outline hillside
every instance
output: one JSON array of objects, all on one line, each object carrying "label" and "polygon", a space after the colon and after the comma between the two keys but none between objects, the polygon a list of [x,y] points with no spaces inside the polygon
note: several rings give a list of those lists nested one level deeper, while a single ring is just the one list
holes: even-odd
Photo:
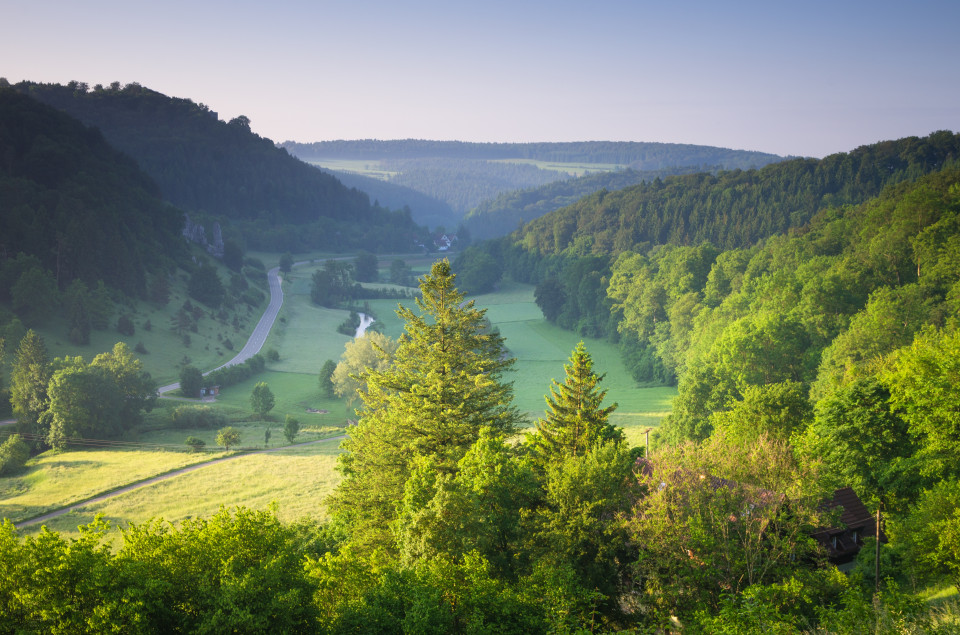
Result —
[{"label": "hillside", "polygon": [[523,224],[548,213],[573,204],[583,197],[601,190],[617,190],[673,175],[694,173],[704,171],[697,167],[690,166],[685,168],[672,168],[650,171],[639,171],[632,169],[593,173],[576,178],[553,182],[540,187],[502,193],[493,199],[484,200],[462,220],[473,241],[501,237],[513,231]]},{"label": "hillside", "polygon": [[821,208],[857,203],[879,194],[883,187],[937,170],[960,159],[960,136],[943,130],[921,139],[914,137],[862,147],[851,152],[832,155],[821,160],[793,159],[754,170],[722,172],[716,175],[701,173],[667,178],[613,192],[600,192],[531,222],[509,240],[525,250],[541,254],[614,255],[622,251],[660,244],[692,245],[707,241],[724,248],[748,246],[760,239],[806,223]]},{"label": "hillside", "polygon": [[[133,297],[145,294],[147,273],[185,255],[185,244],[180,234],[183,224],[183,212],[162,201],[158,187],[129,158],[111,147],[97,129],[88,128],[76,119],[9,88],[0,89],[0,259],[14,258],[19,252],[33,258],[54,275],[57,286],[65,289],[76,278],[93,287],[99,279]],[[7,280],[1,283],[0,298],[7,295],[16,280]]]},{"label": "hillside", "polygon": [[163,198],[189,212],[228,221],[242,232],[249,248],[300,251],[319,248],[364,247],[390,249],[411,247],[420,231],[406,214],[375,207],[364,193],[348,188],[331,175],[312,168],[251,131],[248,118],[241,116],[227,122],[219,120],[216,113],[188,99],[168,97],[137,84],[98,86],[91,90],[86,85],[73,82],[67,86],[22,82],[14,88],[98,128],[112,145],[133,157],[160,188]]},{"label": "hillside", "polygon": [[445,202],[410,187],[347,171],[327,170],[346,186],[365,193],[373,201],[389,209],[398,210],[409,209],[411,217],[415,223],[432,228],[443,226],[450,228],[456,227],[460,216]]},{"label": "hillside", "polygon": [[[801,227],[822,210],[862,203],[888,187],[957,165],[960,154],[960,136],[943,130],[924,138],[909,138],[867,146],[819,160],[796,159],[754,170],[670,177],[613,192],[601,191],[531,222],[510,236],[478,245],[454,265],[469,278],[481,262],[487,279],[506,273],[517,280],[537,284],[537,300],[549,320],[584,335],[618,337],[622,309],[614,308],[607,292],[617,257],[624,253],[655,254],[666,245],[700,250],[698,269],[682,274],[698,280],[708,275],[713,259],[719,251],[752,247],[758,241]],[[625,352],[640,381],[673,382],[680,362],[671,358],[664,366],[654,362],[646,348],[639,349],[624,339]],[[659,326],[658,342],[667,337],[665,316],[662,311],[652,314]]]},{"label": "hillside", "polygon": [[[363,140],[308,143],[284,142],[283,147],[304,160],[330,169],[355,170],[411,188],[447,203],[460,217],[487,201],[517,190],[529,190],[591,172],[607,172],[626,169],[642,171],[666,170],[672,174],[718,167],[729,169],[759,167],[783,158],[775,155],[702,146],[677,144],[618,142],[522,143],[477,143],[410,139],[393,141]],[[496,225],[509,231],[517,227],[511,219]]]}]

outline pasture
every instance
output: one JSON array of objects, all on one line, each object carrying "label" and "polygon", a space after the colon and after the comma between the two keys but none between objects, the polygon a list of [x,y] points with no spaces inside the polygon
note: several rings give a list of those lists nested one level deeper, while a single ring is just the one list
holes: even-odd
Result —
[{"label": "pasture", "polygon": [[[284,277],[284,306],[263,350],[278,350],[281,359],[268,363],[266,372],[224,389],[211,406],[222,412],[241,433],[241,447],[264,448],[264,430],[271,429],[271,452],[248,454],[144,487],[70,513],[47,523],[50,528],[74,534],[78,525],[89,523],[99,512],[116,526],[160,516],[169,521],[211,515],[222,505],[263,507],[275,501],[282,519],[325,519],[324,499],[339,479],[334,468],[339,442],[348,420],[355,418],[352,404],[323,396],[318,383],[318,372],[326,359],[338,360],[349,338],[335,331],[350,311],[317,307],[310,302],[310,276],[322,263],[322,254],[315,263],[298,267]],[[86,449],[44,454],[29,461],[26,475],[0,479],[1,515],[19,520],[80,501],[121,486],[217,456],[214,430],[175,429],[168,426],[171,411],[188,400],[162,400],[139,433],[131,435],[130,441],[155,445],[158,449]],[[504,336],[510,354],[519,360],[506,380],[514,382],[515,404],[530,424],[543,414],[552,379],[563,380],[564,366],[581,337],[547,323],[533,300],[533,286],[506,281],[497,292],[472,298]],[[619,402],[612,421],[624,428],[629,444],[643,444],[643,431],[669,413],[674,388],[636,388],[614,345],[602,340],[584,340],[594,360],[596,372],[606,374],[602,387],[608,391],[606,403]],[[395,313],[399,300],[367,300],[381,331],[394,338],[400,335],[404,326]],[[248,400],[254,384],[266,381],[277,400],[266,421],[255,420]],[[285,415],[295,416],[302,425],[296,443],[329,438],[314,444],[277,448],[286,444],[282,431]],[[204,439],[208,451],[200,455],[184,451],[183,441],[188,435]],[[428,270],[434,256],[407,259],[417,276]],[[387,277],[394,256],[381,256],[381,277]],[[399,301],[413,308],[413,299]],[[260,258],[272,266],[266,253]]]}]

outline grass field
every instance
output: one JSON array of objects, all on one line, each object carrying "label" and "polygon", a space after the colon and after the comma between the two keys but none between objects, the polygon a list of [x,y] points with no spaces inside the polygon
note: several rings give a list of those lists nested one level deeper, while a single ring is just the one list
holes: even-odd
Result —
[{"label": "grass field", "polygon": [[[221,507],[241,505],[253,508],[264,508],[276,502],[279,517],[289,521],[305,518],[324,520],[325,510],[321,503],[339,480],[334,468],[340,440],[333,440],[264,453],[250,454],[203,468],[123,494],[115,498],[85,507],[47,522],[47,528],[69,535],[77,534],[76,527],[90,522],[100,513],[115,526],[124,526],[131,522],[142,522],[155,517],[175,522],[194,517],[209,517]],[[25,534],[39,533],[39,527],[33,526],[24,529]]]},{"label": "grass field", "polygon": [[326,159],[309,159],[304,162],[329,170],[345,172],[358,174],[383,180],[387,180],[398,173],[381,169],[379,161],[373,160]]},{"label": "grass field", "polygon": [[[340,435],[354,410],[342,400],[324,398],[318,386],[317,375],[325,359],[338,360],[348,337],[335,332],[350,312],[316,307],[309,301],[310,276],[322,263],[324,255],[295,256],[296,260],[317,259],[316,264],[297,267],[284,278],[285,299],[279,320],[263,348],[278,350],[280,361],[268,363],[267,371],[244,382],[224,388],[213,406],[223,412],[241,433],[241,446],[263,447],[265,429],[270,426],[272,447],[284,444],[282,428],[285,415],[294,415],[303,426],[298,442]],[[333,468],[339,441],[332,440],[268,453],[248,455],[154,484],[48,522],[50,528],[73,533],[99,513],[119,525],[158,516],[172,521],[213,514],[221,504],[262,507],[276,501],[281,517],[291,520],[304,516],[321,520],[325,514],[324,499],[338,480]],[[196,462],[200,456],[181,451],[111,450],[73,450],[60,454],[45,454],[32,460],[30,470],[22,477],[0,479],[0,515],[21,519],[82,500],[110,489]],[[580,337],[547,323],[533,300],[533,286],[507,282],[498,292],[474,298],[505,337],[510,353],[519,360],[507,380],[514,382],[515,404],[532,421],[542,415],[552,379],[563,379],[563,367]],[[602,340],[585,340],[597,372],[606,373],[607,402],[619,402],[613,421],[625,429],[630,444],[641,445],[644,431],[668,413],[675,388],[636,388],[613,345]],[[147,416],[148,428],[131,440],[180,448],[187,436],[198,436],[214,449],[216,430],[180,430],[161,427],[175,407],[188,402],[163,400],[157,410]],[[372,300],[368,303],[381,331],[396,338],[404,327],[395,314],[398,300]],[[248,398],[256,382],[265,380],[277,399],[267,422],[254,421]],[[427,256],[408,260],[418,275],[427,271],[435,258]],[[381,256],[381,273],[385,276],[394,256]],[[277,257],[264,254],[259,257],[270,267]],[[403,300],[403,304],[413,307],[413,300]]]},{"label": "grass field", "polygon": [[628,166],[617,164],[591,163],[575,162],[554,162],[529,159],[501,159],[496,162],[508,163],[525,164],[532,165],[540,169],[562,172],[571,174],[575,176],[582,176],[589,173],[614,171],[622,169]]},{"label": "grass field", "polygon": [[169,451],[157,450],[90,450],[82,449],[59,453],[50,451],[31,459],[26,472],[19,476],[0,479],[0,517],[18,521],[83,500],[130,483],[202,461],[223,456],[222,452],[197,454],[182,451],[178,449]]}]

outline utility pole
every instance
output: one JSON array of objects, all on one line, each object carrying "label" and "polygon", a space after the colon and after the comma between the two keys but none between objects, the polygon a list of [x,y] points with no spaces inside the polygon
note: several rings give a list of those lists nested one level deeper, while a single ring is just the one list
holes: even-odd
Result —
[{"label": "utility pole", "polygon": [[652,427],[648,427],[644,432],[646,439],[646,448],[644,457],[649,459],[650,449],[649,434],[653,429]]},{"label": "utility pole", "polygon": [[879,594],[880,578],[880,535],[881,513],[880,505],[879,507],[878,505],[876,523],[876,540],[875,563],[875,592]]}]

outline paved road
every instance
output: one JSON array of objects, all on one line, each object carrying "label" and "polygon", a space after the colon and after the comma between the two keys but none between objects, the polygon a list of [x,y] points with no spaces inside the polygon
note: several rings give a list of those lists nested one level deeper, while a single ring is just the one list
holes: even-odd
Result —
[{"label": "paved road", "polygon": [[188,473],[206,467],[252,454],[269,453],[301,446],[345,438],[345,434],[337,436],[287,446],[283,446],[234,455],[189,466],[117,489],[112,491],[33,518],[16,523],[17,529],[45,522],[92,504],[113,498],[122,494]]},{"label": "paved road", "polygon": [[[278,315],[283,302],[283,295],[279,267],[275,267],[267,272],[270,294],[270,301],[264,313],[244,346],[234,358],[212,370],[218,370],[225,367],[243,363],[261,350]],[[157,388],[160,395],[179,389],[179,382]],[[305,261],[296,263],[296,265],[305,264]],[[208,371],[202,374],[206,375],[214,371]]]}]

